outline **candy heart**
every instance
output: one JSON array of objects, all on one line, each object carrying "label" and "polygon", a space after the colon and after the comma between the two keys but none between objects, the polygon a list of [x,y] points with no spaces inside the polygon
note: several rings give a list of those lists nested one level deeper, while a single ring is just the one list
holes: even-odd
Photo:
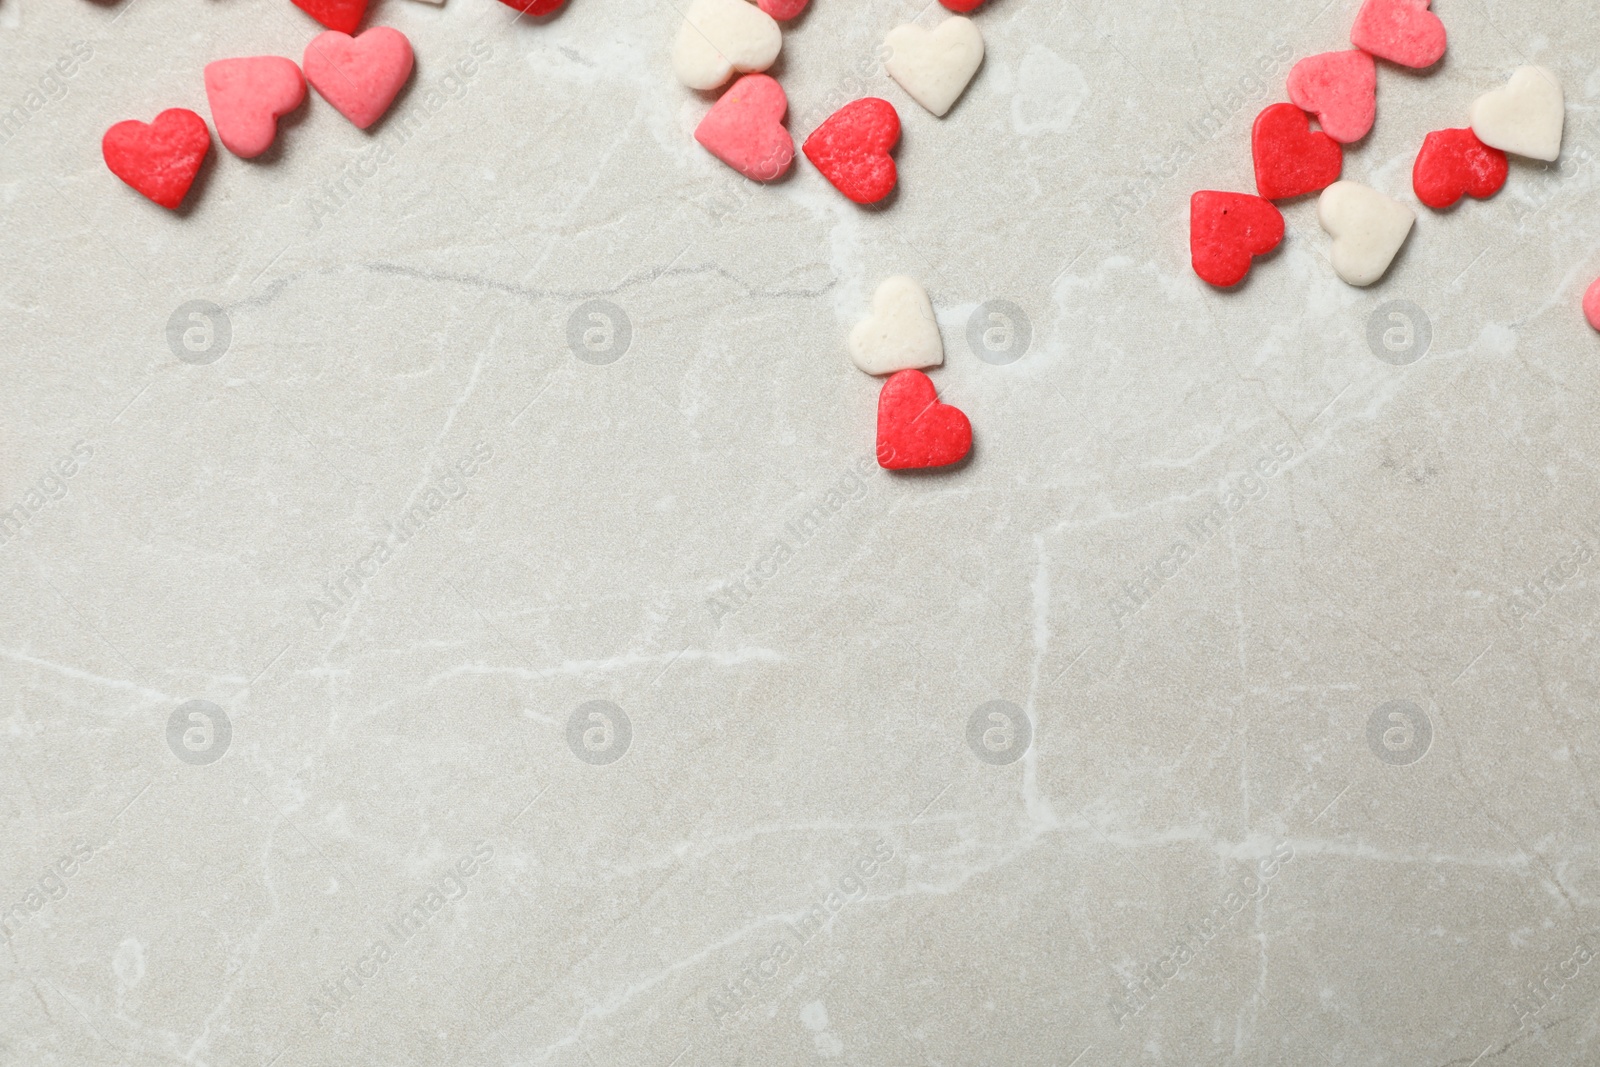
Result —
[{"label": "candy heart", "polygon": [[337,31],[326,32],[313,39],[307,47],[303,60],[305,78],[332,106],[359,128],[367,129],[385,113],[411,74],[414,60],[411,44],[403,34],[389,27],[374,27],[354,38]]},{"label": "candy heart", "polygon": [[[564,4],[566,0],[501,0],[507,5],[523,13],[537,17],[549,15],[560,9]],[[442,3],[444,0],[431,0],[431,2]]]},{"label": "candy heart", "polygon": [[870,97],[847,103],[821,124],[803,143],[803,152],[825,177],[849,199],[858,204],[870,204],[882,199],[894,188],[897,178],[896,166],[889,153],[900,137],[900,122],[893,106],[885,100]]},{"label": "candy heart", "polygon": [[128,185],[157,204],[170,209],[177,209],[190,187],[210,147],[210,133],[203,119],[189,109],[175,108],[162,111],[150,125],[133,119],[119,122],[108,129],[102,138],[102,153],[108,168]]},{"label": "candy heart", "polygon": [[1409,67],[1420,69],[1431,66],[1443,56],[1447,46],[1447,34],[1443,23],[1429,8],[1430,0],[1366,0],[1353,23],[1350,39],[1356,47],[1375,56]]},{"label": "candy heart", "polygon": [[1352,50],[1320,54],[1303,59],[1291,69],[1287,82],[1288,94],[1294,105],[1316,115],[1323,132],[1336,141],[1347,144],[1361,140],[1372,128],[1376,115],[1376,63],[1365,51]]},{"label": "candy heart", "polygon": [[352,33],[360,22],[365,12],[368,0],[291,0],[294,4],[329,29],[345,33]]},{"label": "candy heart", "polygon": [[1332,238],[1332,264],[1340,278],[1354,286],[1370,285],[1382,277],[1405,241],[1415,221],[1415,214],[1412,209],[1369,187],[1352,181],[1340,181],[1328,187],[1319,199],[1318,213],[1320,225]]},{"label": "candy heart", "polygon": [[733,72],[760,72],[771,66],[781,49],[781,31],[772,16],[744,0],[692,0],[673,45],[672,60],[674,71],[683,84],[698,91],[714,89],[726,82]]},{"label": "candy heart", "polygon": [[774,19],[780,21],[785,21],[798,17],[807,6],[809,0],[757,0],[757,6]]},{"label": "candy heart", "polygon": [[984,58],[984,42],[976,26],[968,18],[951,17],[932,30],[909,24],[893,28],[884,40],[889,53],[884,69],[922,106],[937,116],[943,116],[960,96]]},{"label": "candy heart", "polygon": [[793,140],[781,123],[787,108],[786,96],[778,82],[763,73],[742,76],[726,91],[702,120],[695,132],[695,139],[721,160],[748,178],[764,181],[775,179],[787,171],[794,157]]},{"label": "candy heart", "polygon": [[1448,208],[1467,194],[1479,199],[1491,198],[1506,182],[1509,168],[1505,153],[1486,145],[1469,129],[1449,129],[1428,133],[1414,165],[1413,186],[1419,201],[1434,209]]},{"label": "candy heart", "polygon": [[1321,190],[1339,179],[1342,167],[1342,150],[1338,142],[1325,133],[1311,130],[1307,114],[1294,104],[1279,103],[1268,107],[1260,113],[1253,127],[1252,144],[1258,191],[1261,196],[1270,200],[1285,199]]},{"label": "candy heart", "polygon": [[880,394],[878,413],[877,456],[880,467],[893,470],[946,466],[959,461],[970,452],[972,434],[969,420],[959,409],[939,402],[932,381],[919,370],[910,369],[897,372],[886,381]]},{"label": "candy heart", "polygon": [[942,341],[931,303],[923,287],[915,280],[906,276],[893,276],[882,282],[875,291],[872,302],[872,315],[855,326],[849,338],[849,355],[858,368],[871,375],[891,374],[903,370],[942,365],[943,359]]},{"label": "candy heart", "polygon": [[1276,248],[1284,236],[1285,226],[1281,212],[1268,200],[1253,195],[1215,191],[1199,191],[1191,197],[1191,255],[1193,268],[1198,276],[1211,285],[1226,288],[1239,284],[1248,274],[1254,257],[1265,254]]},{"label": "candy heart", "polygon": [[1525,66],[1515,71],[1506,86],[1481,95],[1473,104],[1470,111],[1470,124],[1477,137],[1489,146],[1517,155],[1552,162],[1559,158],[1564,126],[1564,94],[1555,75],[1543,67]]},{"label": "candy heart", "polygon": [[1583,307],[1586,318],[1589,323],[1595,330],[1600,331],[1600,280],[1596,280],[1587,290],[1583,302]]},{"label": "candy heart", "polygon": [[212,115],[219,139],[231,152],[243,158],[254,158],[269,148],[276,136],[278,118],[298,107],[305,99],[305,82],[299,67],[291,60],[276,55],[221,60],[210,63],[204,69],[204,81]]},{"label": "candy heart", "polygon": [[942,4],[948,9],[961,14],[968,14],[980,6],[985,0],[941,0]]}]

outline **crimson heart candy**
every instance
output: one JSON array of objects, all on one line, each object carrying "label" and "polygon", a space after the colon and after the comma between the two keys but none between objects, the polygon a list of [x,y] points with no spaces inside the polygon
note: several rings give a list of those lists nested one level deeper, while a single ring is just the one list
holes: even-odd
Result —
[{"label": "crimson heart candy", "polygon": [[1470,128],[1434,131],[1428,134],[1415,162],[1413,174],[1413,186],[1419,200],[1431,208],[1438,210],[1450,207],[1464,195],[1485,199],[1497,193],[1506,183],[1509,168],[1506,153],[1483,143]]},{"label": "crimson heart candy", "polygon": [[1259,195],[1270,200],[1285,199],[1321,190],[1339,179],[1342,168],[1342,150],[1339,144],[1324,132],[1311,130],[1308,115],[1294,104],[1281,103],[1268,106],[1258,117],[1252,130],[1252,146]]},{"label": "crimson heart candy", "polygon": [[805,155],[847,198],[858,204],[872,204],[884,198],[894,188],[897,178],[896,166],[889,153],[900,137],[900,123],[896,111],[888,101],[878,98],[864,98],[847,104],[832,115],[808,137],[803,146]]},{"label": "crimson heart candy", "polygon": [[908,369],[893,374],[885,383],[880,394],[878,414],[877,456],[880,467],[893,470],[946,466],[964,458],[970,452],[972,435],[969,419],[959,409],[939,402],[932,381],[920,370]]},{"label": "crimson heart candy", "polygon": [[560,9],[564,4],[566,0],[501,0],[507,5],[526,14],[538,17],[551,14]]},{"label": "crimson heart candy", "polygon": [[369,0],[291,0],[294,4],[327,28],[348,34],[353,33],[364,15]]},{"label": "crimson heart candy", "polygon": [[944,7],[960,14],[967,14],[980,6],[985,0],[940,0]]},{"label": "crimson heart candy", "polygon": [[108,129],[102,139],[103,157],[109,169],[128,185],[157,204],[176,210],[190,188],[210,146],[210,132],[203,119],[190,109],[175,108],[162,111],[150,125],[133,119],[119,122]]},{"label": "crimson heart candy", "polygon": [[1239,284],[1249,272],[1253,258],[1271,251],[1282,241],[1285,229],[1284,218],[1275,205],[1261,197],[1227,192],[1201,191],[1194,194],[1191,200],[1191,251],[1193,267],[1197,275],[1210,284],[1224,288]]}]

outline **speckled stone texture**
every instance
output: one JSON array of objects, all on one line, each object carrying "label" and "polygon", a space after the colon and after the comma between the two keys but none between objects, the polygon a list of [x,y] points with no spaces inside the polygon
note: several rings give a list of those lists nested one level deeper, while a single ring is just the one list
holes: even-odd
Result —
[{"label": "speckled stone texture", "polygon": [[[541,20],[489,0],[376,0],[366,25],[393,24],[414,41],[418,70],[388,116],[364,134],[313,97],[256,162],[213,152],[183,212],[147,204],[104,169],[98,141],[113,121],[204,104],[203,65],[228,55],[299,54],[320,28],[286,0],[0,0],[0,726],[0,1063],[8,1067],[489,1067],[1340,1065],[1571,1067],[1600,1063],[1600,342],[1579,307],[1600,266],[1600,20],[1579,0],[1438,0],[1451,51],[1427,76],[1380,65],[1377,128],[1347,151],[1344,174],[1411,205],[1410,168],[1427,131],[1464,126],[1471,101],[1529,62],[1560,74],[1570,109],[1562,159],[1513,165],[1501,195],[1423,217],[1385,280],[1359,291],[1334,277],[1312,199],[1286,204],[1289,235],[1236,292],[1216,293],[1190,272],[1186,210],[1195,189],[1251,190],[1250,125],[1300,57],[1345,47],[1357,0],[991,1],[976,12],[988,57],[944,120],[911,103],[873,56],[891,26],[945,17],[938,5],[820,0],[786,28],[780,77],[796,142],[851,98],[890,99],[905,122],[896,194],[870,211],[847,202],[805,161],[769,187],[744,181],[692,140],[710,101],[673,80],[674,5],[580,0]],[[877,383],[852,367],[845,344],[880,279],[904,272],[928,288],[947,354],[933,381],[974,423],[973,456],[950,471],[891,475],[873,463]]]}]

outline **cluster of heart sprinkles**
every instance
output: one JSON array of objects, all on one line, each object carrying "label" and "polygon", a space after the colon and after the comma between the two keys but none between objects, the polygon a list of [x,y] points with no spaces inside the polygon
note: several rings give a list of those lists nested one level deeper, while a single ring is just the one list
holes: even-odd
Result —
[{"label": "cluster of heart sprinkles", "polygon": [[[1291,103],[1274,103],[1260,113],[1252,130],[1252,150],[1258,195],[1211,191],[1196,192],[1191,199],[1191,258],[1196,275],[1215,287],[1230,288],[1245,280],[1254,258],[1275,250],[1285,236],[1284,218],[1274,202],[1319,192],[1318,219],[1332,241],[1331,261],[1336,275],[1352,286],[1368,286],[1383,278],[1418,219],[1414,209],[1364,184],[1341,179],[1344,147],[1364,139],[1376,121],[1377,58],[1418,70],[1433,67],[1446,53],[1447,31],[1427,0],[1365,0],[1349,35],[1355,50],[1311,56],[1294,65],[1286,82]],[[1424,140],[1413,167],[1413,189],[1418,201],[1437,212],[1451,207],[1464,196],[1486,200],[1504,187],[1509,173],[1508,154],[1549,162],[1559,158],[1564,128],[1565,97],[1554,73],[1542,67],[1528,66],[1517,69],[1505,86],[1482,94],[1470,107],[1468,128],[1433,131]],[[1600,331],[1600,284],[1598,280],[1585,296],[1586,317]],[[1310,128],[1313,114],[1321,130]]]},{"label": "cluster of heart sprinkles", "polygon": [[[801,15],[807,0],[692,0],[671,50],[674,72],[683,84],[696,91],[715,91],[739,74],[698,124],[694,136],[711,154],[749,179],[771,182],[788,172],[795,156],[793,139],[783,124],[788,100],[779,82],[763,73],[776,61],[783,42],[779,23]],[[958,408],[940,402],[925,369],[943,364],[943,347],[932,306],[923,287],[912,278],[897,275],[882,282],[873,296],[872,315],[853,330],[849,346],[853,362],[868,375],[888,376],[880,392],[876,451],[880,467],[893,470],[948,466],[967,457],[972,441],[970,421]],[[900,138],[899,114],[888,100],[869,96],[842,105],[806,138],[801,151],[848,200],[867,206],[883,200],[897,186],[897,168],[890,153]],[[920,106],[942,118],[964,91],[984,59],[984,41],[974,22],[957,14],[931,30],[909,24],[894,27],[885,37],[885,70]],[[945,7],[960,14],[975,10],[984,0],[941,0]]]}]

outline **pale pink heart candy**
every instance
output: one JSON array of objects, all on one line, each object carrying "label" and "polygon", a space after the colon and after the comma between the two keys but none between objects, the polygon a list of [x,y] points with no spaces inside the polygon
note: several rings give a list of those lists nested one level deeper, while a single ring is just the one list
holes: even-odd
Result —
[{"label": "pale pink heart candy", "polygon": [[694,137],[715,156],[746,177],[761,181],[772,181],[788,170],[794,156],[792,137],[781,124],[787,109],[786,95],[776,80],[764,74],[749,74],[738,79],[713,106],[696,129]]},{"label": "pale pink heart candy", "polygon": [[306,80],[337,110],[358,127],[364,129],[376,122],[387,110],[409,77],[413,67],[413,50],[407,38],[397,30],[387,27],[374,27],[353,38],[339,31],[324,32],[311,41],[306,50],[303,63]]},{"label": "pale pink heart candy", "polygon": [[1363,51],[1350,50],[1317,55],[1301,60],[1292,68],[1287,81],[1288,94],[1295,106],[1316,115],[1323,131],[1336,141],[1347,144],[1361,140],[1372,128],[1376,115],[1376,65],[1373,57]]},{"label": "pale pink heart candy", "polygon": [[1595,330],[1600,331],[1600,280],[1596,280],[1586,292],[1583,303],[1585,315],[1589,323]]},{"label": "pale pink heart candy", "polygon": [[757,6],[776,21],[785,21],[793,19],[803,12],[810,0],[756,0]]},{"label": "pale pink heart candy", "polygon": [[305,82],[299,67],[289,59],[277,55],[216,60],[204,67],[204,82],[214,125],[223,145],[241,158],[253,158],[265,152],[275,140],[278,118],[298,107],[305,99]]}]

